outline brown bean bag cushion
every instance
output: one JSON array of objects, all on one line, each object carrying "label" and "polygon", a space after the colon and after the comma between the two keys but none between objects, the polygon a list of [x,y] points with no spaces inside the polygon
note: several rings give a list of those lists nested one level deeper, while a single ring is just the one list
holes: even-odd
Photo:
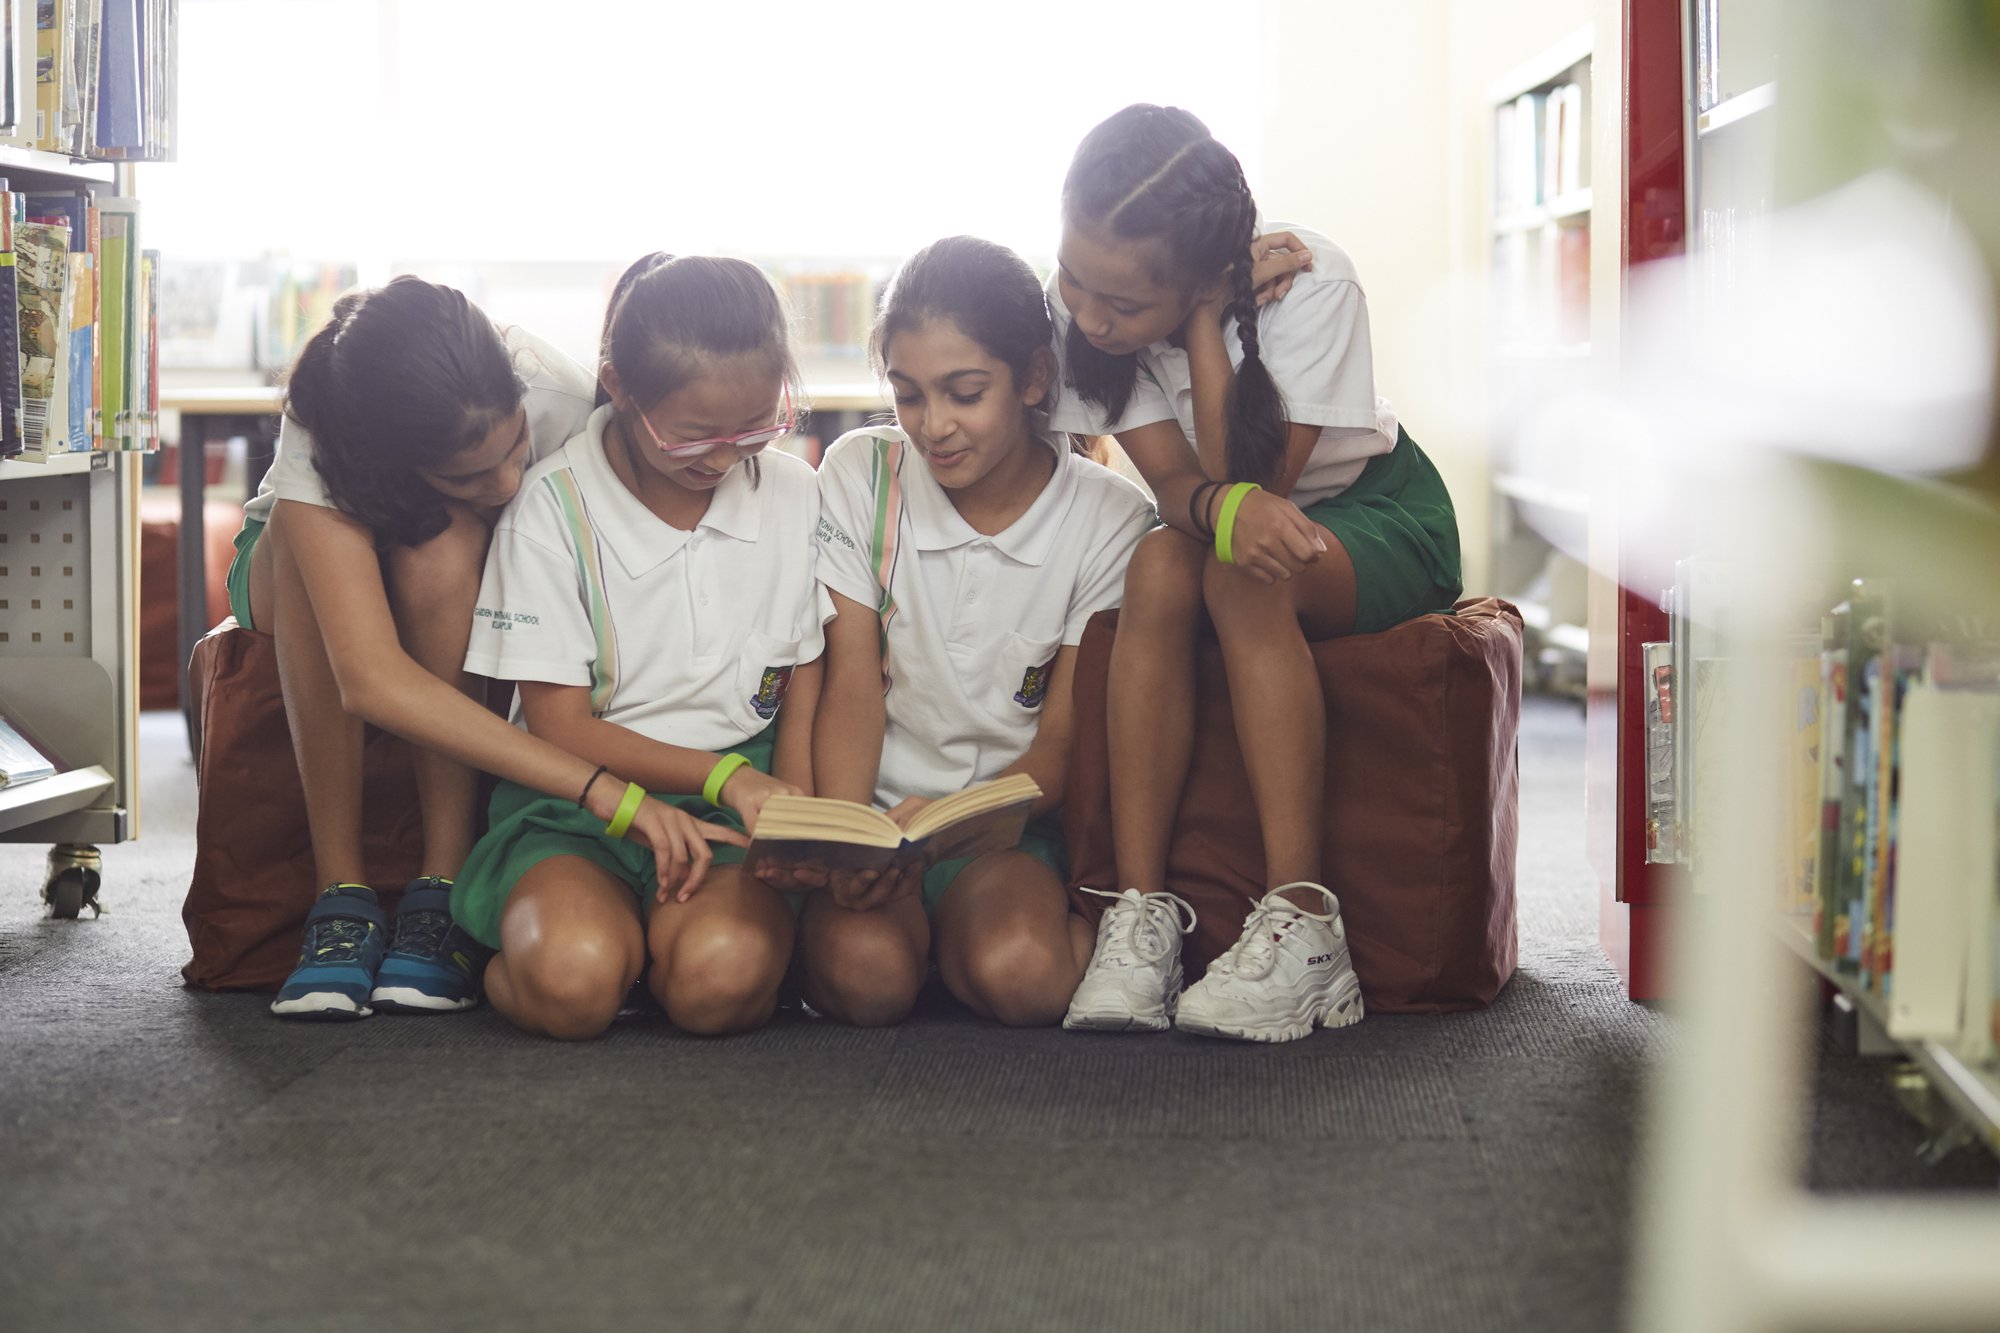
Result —
[{"label": "brown bean bag cushion", "polygon": [[[176,497],[148,497],[141,502],[141,596],[139,606],[139,706],[146,710],[179,708],[178,545],[180,506]],[[229,613],[225,579],[233,552],[233,541],[243,523],[242,506],[213,500],[205,505],[206,610],[201,623],[214,624]]]},{"label": "brown bean bag cushion", "polygon": [[[284,709],[274,642],[268,634],[242,629],[231,616],[199,641],[190,660],[189,682],[198,710],[196,861],[182,915],[194,954],[182,971],[188,984],[211,989],[276,990],[296,964],[305,917],[319,889],[299,776]],[[401,739],[369,727],[364,748],[364,854],[370,883],[376,887],[386,912],[393,913],[402,886],[418,873],[423,841],[409,745]]]},{"label": "brown bean bag cushion", "polygon": [[[1326,701],[1325,877],[1337,897],[1367,1005],[1378,1012],[1435,1013],[1487,1006],[1510,978],[1516,962],[1515,869],[1518,788],[1517,743],[1523,629],[1517,609],[1495,598],[1459,602],[1456,615],[1427,615],[1381,633],[1317,643],[1312,647]],[[1182,954],[1190,982],[1234,942],[1264,882],[1261,839],[1239,752],[1220,648],[1210,641],[1200,648],[1197,670],[1197,723],[1191,775],[1177,815],[1168,861],[1168,886],[1195,906],[1199,921]],[[1081,643],[1074,684],[1076,729],[1063,807],[1073,886],[1114,887],[1105,704],[1117,612],[1094,616]],[[1072,892],[1072,901],[1094,921],[1103,900]]]}]

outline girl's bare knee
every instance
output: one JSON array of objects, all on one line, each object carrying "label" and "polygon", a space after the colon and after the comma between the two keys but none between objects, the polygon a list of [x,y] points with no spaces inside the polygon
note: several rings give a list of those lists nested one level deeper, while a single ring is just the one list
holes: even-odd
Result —
[{"label": "girl's bare knee", "polygon": [[1124,604],[1128,610],[1135,607],[1143,613],[1149,609],[1193,608],[1197,603],[1200,584],[1199,574],[1205,559],[1205,549],[1188,537],[1171,528],[1158,528],[1144,536],[1135,547],[1127,567]]},{"label": "girl's bare knee", "polygon": [[388,559],[389,581],[396,606],[408,613],[437,614],[463,607],[469,609],[476,602],[491,531],[482,519],[462,505],[449,506],[450,523],[442,533],[417,547],[396,547]]},{"label": "girl's bare knee", "polygon": [[611,1024],[631,983],[626,966],[615,950],[592,941],[548,942],[536,948],[502,956],[508,957],[507,972],[518,1013],[517,1020],[559,1039],[580,1040],[598,1036]]},{"label": "girl's bare knee", "polygon": [[891,1026],[902,1021],[911,1012],[927,974],[925,959],[911,948],[906,940],[893,937],[888,931],[850,932],[835,945],[815,953],[806,964],[814,986],[839,1017],[857,1027]]},{"label": "girl's bare knee", "polygon": [[1080,976],[1066,938],[1061,941],[1044,940],[1026,931],[1001,932],[979,941],[965,959],[965,980],[982,1006],[1001,1024],[1016,1027],[1049,1026],[1063,1017]]},{"label": "girl's bare knee", "polygon": [[789,940],[781,940],[752,922],[722,918],[691,922],[676,936],[668,959],[655,959],[652,991],[676,1026],[690,1032],[712,1035],[748,1030],[766,1022],[775,1007],[776,993],[789,959]]}]

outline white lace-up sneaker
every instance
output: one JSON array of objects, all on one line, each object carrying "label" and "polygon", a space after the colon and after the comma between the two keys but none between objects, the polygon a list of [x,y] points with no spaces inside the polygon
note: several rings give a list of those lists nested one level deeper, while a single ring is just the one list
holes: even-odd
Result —
[{"label": "white lace-up sneaker", "polygon": [[[1294,1040],[1309,1035],[1314,1026],[1337,1027],[1355,1023],[1363,1017],[1363,1000],[1351,961],[1335,895],[1322,886],[1302,881],[1272,890],[1251,910],[1239,941],[1211,964],[1205,976],[1182,996],[1175,1022],[1179,1029],[1197,1034],[1269,1042]],[[1328,909],[1324,914],[1303,909],[1279,895],[1291,889],[1310,889],[1324,896]]]},{"label": "white lace-up sneaker", "polygon": [[1158,1031],[1170,1028],[1183,979],[1180,951],[1182,937],[1194,928],[1195,918],[1192,906],[1171,892],[1140,893],[1136,888],[1114,893],[1086,888],[1082,891],[1112,900],[1100,921],[1094,953],[1063,1020],[1065,1030]]}]

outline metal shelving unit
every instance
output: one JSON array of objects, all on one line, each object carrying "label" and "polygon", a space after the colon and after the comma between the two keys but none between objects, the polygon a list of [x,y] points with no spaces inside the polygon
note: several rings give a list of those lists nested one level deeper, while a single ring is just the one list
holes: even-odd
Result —
[{"label": "metal shelving unit", "polygon": [[[97,847],[138,836],[137,728],[138,490],[141,454],[91,452],[0,462],[0,712],[21,723],[60,762],[57,776],[0,791],[0,841],[52,844],[45,894],[61,917],[95,904],[99,880]],[[133,192],[132,168],[79,162],[46,153],[0,147],[0,170],[15,191],[86,188],[94,194],[129,197]]]}]

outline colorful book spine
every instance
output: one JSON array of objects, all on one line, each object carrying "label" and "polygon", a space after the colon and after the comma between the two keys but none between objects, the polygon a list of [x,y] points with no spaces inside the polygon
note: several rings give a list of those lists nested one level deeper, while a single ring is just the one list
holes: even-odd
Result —
[{"label": "colorful book spine", "polygon": [[67,295],[70,321],[67,352],[66,452],[85,452],[93,449],[95,437],[91,412],[94,357],[95,275],[91,256],[87,249],[75,248],[67,256],[69,284]]},{"label": "colorful book spine", "polygon": [[1815,951],[1823,960],[1832,958],[1837,940],[1841,798],[1845,782],[1846,744],[1845,716],[1848,687],[1846,627],[1851,608],[1843,603],[1822,619],[1822,740],[1820,756],[1821,792],[1820,843],[1814,872],[1818,892],[1814,920]]},{"label": "colorful book spine", "polygon": [[13,194],[0,179],[0,458],[19,456],[25,446],[22,430],[18,297],[13,219]]},{"label": "colorful book spine", "polygon": [[68,278],[68,235],[65,226],[23,222],[15,228],[16,241],[21,381],[24,444],[27,452],[44,454],[61,451],[57,441],[66,441],[66,393],[68,309],[64,296]]}]

